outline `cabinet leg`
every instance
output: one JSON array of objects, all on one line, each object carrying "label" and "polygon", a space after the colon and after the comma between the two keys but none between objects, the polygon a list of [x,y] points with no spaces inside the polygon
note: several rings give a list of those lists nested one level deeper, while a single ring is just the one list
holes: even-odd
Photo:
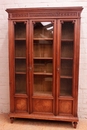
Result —
[{"label": "cabinet leg", "polygon": [[72,122],[73,127],[76,128],[77,126],[77,122]]},{"label": "cabinet leg", "polygon": [[12,124],[14,121],[14,117],[11,117],[10,120]]}]

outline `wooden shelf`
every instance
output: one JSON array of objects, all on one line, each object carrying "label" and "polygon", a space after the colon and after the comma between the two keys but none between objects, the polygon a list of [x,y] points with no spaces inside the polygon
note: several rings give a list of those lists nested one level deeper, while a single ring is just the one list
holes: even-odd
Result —
[{"label": "wooden shelf", "polygon": [[34,75],[52,75],[52,73],[46,73],[38,72],[34,72]]},{"label": "wooden shelf", "polygon": [[20,40],[18,41],[22,40],[26,40],[26,38],[15,38],[15,40]]},{"label": "wooden shelf", "polygon": [[35,38],[32,40],[53,40],[53,38]]},{"label": "wooden shelf", "polygon": [[61,57],[62,60],[73,60],[73,58],[69,57]]},{"label": "wooden shelf", "polygon": [[74,78],[71,76],[60,76],[60,78],[70,79]]},{"label": "wooden shelf", "polygon": [[26,74],[26,72],[15,72],[15,74]]},{"label": "wooden shelf", "polygon": [[73,39],[61,39],[62,42],[73,42],[75,40]]},{"label": "wooden shelf", "polygon": [[49,60],[54,58],[51,57],[35,57],[32,59],[36,59],[45,60]]},{"label": "wooden shelf", "polygon": [[15,57],[15,59],[26,59],[26,57]]}]

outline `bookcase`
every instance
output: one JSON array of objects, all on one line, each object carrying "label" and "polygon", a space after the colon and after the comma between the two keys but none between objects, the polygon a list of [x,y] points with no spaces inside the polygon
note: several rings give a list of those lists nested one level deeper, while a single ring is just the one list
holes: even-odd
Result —
[{"label": "bookcase", "polygon": [[82,7],[62,7],[60,8],[14,8],[6,9],[8,14],[9,44],[9,76],[10,82],[9,80],[10,90],[10,118],[12,123],[15,118],[22,118],[37,119],[48,120],[65,121],[72,122],[73,127],[76,128],[78,120],[78,86],[79,64],[79,57],[80,35],[80,19],[81,15]]}]

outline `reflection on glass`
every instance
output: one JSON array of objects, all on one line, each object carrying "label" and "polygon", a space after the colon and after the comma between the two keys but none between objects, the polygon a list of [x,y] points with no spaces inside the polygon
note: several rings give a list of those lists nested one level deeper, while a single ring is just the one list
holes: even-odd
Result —
[{"label": "reflection on glass", "polygon": [[34,38],[53,38],[53,24],[50,22],[36,22],[34,25]]}]

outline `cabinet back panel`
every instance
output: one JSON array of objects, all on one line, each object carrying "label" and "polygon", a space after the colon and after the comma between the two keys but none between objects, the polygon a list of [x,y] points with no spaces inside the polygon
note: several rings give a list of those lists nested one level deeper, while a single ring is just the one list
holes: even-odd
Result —
[{"label": "cabinet back panel", "polygon": [[[49,42],[48,40],[49,44],[34,44],[34,57],[52,57],[53,55],[53,50],[52,46],[54,45],[50,44],[50,40]],[[43,42],[44,42],[44,41],[43,40]]]}]

